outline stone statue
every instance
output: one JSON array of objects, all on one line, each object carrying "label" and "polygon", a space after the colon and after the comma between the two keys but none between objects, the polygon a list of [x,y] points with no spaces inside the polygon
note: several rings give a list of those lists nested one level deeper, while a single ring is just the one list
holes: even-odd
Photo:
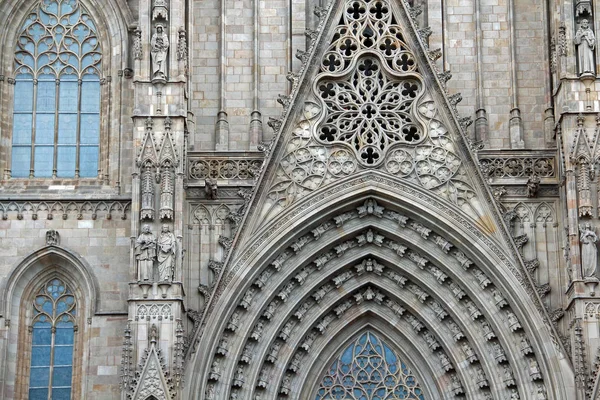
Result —
[{"label": "stone statue", "polygon": [[171,233],[168,225],[163,225],[161,233],[158,239],[158,263],[159,281],[163,282],[167,281],[168,282],[172,281],[174,272],[175,263],[175,259],[177,244],[175,235]]},{"label": "stone statue", "polygon": [[597,259],[597,251],[596,242],[598,241],[598,237],[592,229],[591,224],[587,223],[582,227],[580,227],[581,255],[581,259],[583,275],[585,277],[594,277],[596,273]]},{"label": "stone statue", "polygon": [[165,33],[162,25],[158,24],[155,29],[156,30],[151,39],[152,72],[152,79],[157,79],[166,80],[166,70],[167,56],[169,45],[168,35]]},{"label": "stone statue", "polygon": [[156,258],[156,237],[151,233],[149,225],[145,224],[142,228],[142,232],[136,240],[135,251],[135,257],[137,261],[138,271],[138,281],[147,281],[151,279],[154,261]]},{"label": "stone statue", "polygon": [[577,31],[574,39],[577,49],[579,74],[595,74],[595,60],[594,56],[595,44],[595,37],[594,33],[590,27],[588,19],[582,19],[581,24]]}]

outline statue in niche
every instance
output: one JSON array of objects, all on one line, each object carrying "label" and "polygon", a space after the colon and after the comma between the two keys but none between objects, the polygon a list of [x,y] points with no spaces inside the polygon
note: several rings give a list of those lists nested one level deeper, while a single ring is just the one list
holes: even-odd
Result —
[{"label": "statue in niche", "polygon": [[595,277],[597,264],[597,249],[596,244],[598,240],[598,237],[592,228],[590,223],[586,223],[585,225],[580,227],[581,255],[582,270],[584,278]]},{"label": "statue in niche", "polygon": [[142,228],[142,232],[136,240],[135,251],[135,258],[137,262],[138,272],[138,281],[150,281],[153,270],[153,265],[156,258],[156,238],[152,233],[149,225],[145,224]]},{"label": "statue in niche", "polygon": [[168,282],[172,281],[174,272],[176,250],[177,244],[175,235],[171,233],[168,225],[163,225],[161,233],[158,239],[158,262],[159,282]]},{"label": "statue in niche", "polygon": [[582,19],[579,27],[576,33],[574,41],[577,49],[579,74],[581,75],[588,74],[595,74],[595,59],[594,55],[595,45],[595,37],[594,33],[590,27],[588,19]]},{"label": "statue in niche", "polygon": [[169,46],[169,42],[167,34],[164,31],[163,25],[157,23],[156,30],[151,39],[152,74],[152,79],[166,80],[166,71],[167,55]]}]

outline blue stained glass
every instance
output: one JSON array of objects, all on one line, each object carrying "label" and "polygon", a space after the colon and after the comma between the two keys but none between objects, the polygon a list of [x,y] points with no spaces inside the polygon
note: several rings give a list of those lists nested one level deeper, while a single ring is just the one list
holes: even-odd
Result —
[{"label": "blue stained glass", "polygon": [[80,144],[99,144],[99,125],[100,123],[98,114],[82,114],[81,117],[80,140]]},{"label": "blue stained glass", "polygon": [[35,389],[30,389],[29,392],[29,400],[47,400],[48,398],[48,388],[37,388]]},{"label": "blue stained glass", "polygon": [[64,1],[61,4],[61,11],[60,16],[65,15],[70,13],[73,12],[73,11],[75,4],[72,3],[74,2]]},{"label": "blue stained glass", "polygon": [[57,152],[57,177],[73,177],[75,174],[76,150],[76,146],[66,146],[64,147],[58,147]]},{"label": "blue stained glass", "polygon": [[71,388],[53,388],[52,391],[52,400],[70,400],[71,398]]},{"label": "blue stained glass", "polygon": [[65,366],[61,367],[55,366],[53,370],[53,379],[52,383],[53,387],[67,387],[71,386],[72,374],[72,366]]},{"label": "blue stained glass", "polygon": [[42,311],[46,312],[47,314],[52,315],[53,309],[53,303],[46,298],[47,297],[42,297],[45,301],[42,303],[40,303]]},{"label": "blue stained glass", "polygon": [[32,337],[32,341],[33,345],[50,345],[51,343],[51,329],[49,328],[41,328],[34,325],[33,330]]},{"label": "blue stained glass", "polygon": [[11,169],[11,173],[13,177],[17,178],[21,178],[28,177],[30,172],[31,152],[31,146],[19,147],[13,146],[12,150]]},{"label": "blue stained glass", "polygon": [[62,75],[59,92],[59,112],[77,112],[78,100],[78,86],[77,77],[73,75]]},{"label": "blue stained glass", "polygon": [[40,79],[37,85],[37,112],[50,112],[54,113],[56,106],[56,84],[53,76],[48,76],[44,75],[44,78],[40,78]]},{"label": "blue stained glass", "polygon": [[55,345],[54,352],[54,364],[63,366],[68,365],[72,365],[73,349],[72,345],[60,345],[62,346]]},{"label": "blue stained glass", "polygon": [[82,82],[81,93],[81,112],[85,112],[98,113],[100,105],[100,84],[98,79],[96,75],[85,75],[86,79]]},{"label": "blue stained glass", "polygon": [[53,158],[54,148],[51,146],[36,146],[34,153],[34,168],[36,177],[51,177],[53,170]]},{"label": "blue stained glass", "polygon": [[13,144],[17,145],[22,144],[31,144],[32,132],[32,113],[26,114],[14,114],[13,125]]},{"label": "blue stained glass", "polygon": [[49,383],[49,373],[50,369],[48,365],[47,367],[39,367],[31,368],[30,375],[30,387],[47,387]]},{"label": "blue stained glass", "polygon": [[38,113],[36,116],[36,127],[35,144],[54,144],[54,123],[55,117],[54,113],[50,114],[42,114]]},{"label": "blue stained glass", "polygon": [[69,308],[65,298],[61,298],[56,304],[56,313],[59,314],[64,313]]},{"label": "blue stained glass", "polygon": [[33,82],[30,80],[21,80],[22,76],[20,75],[17,79],[15,84],[14,95],[14,109],[15,113],[22,112],[31,112],[33,109]]},{"label": "blue stained glass", "polygon": [[98,160],[99,150],[98,146],[88,146],[80,148],[80,177],[98,177]]},{"label": "blue stained glass", "polygon": [[58,140],[58,144],[76,144],[77,128],[77,114],[59,114],[59,123]]},{"label": "blue stained glass", "polygon": [[70,328],[58,328],[56,329],[55,340],[55,344],[58,345],[69,344],[73,344],[74,340],[74,332],[72,327]]},{"label": "blue stained glass", "polygon": [[[40,0],[37,8],[32,10],[23,25],[15,46],[14,69],[17,73],[14,100],[13,146],[30,143],[32,125],[36,125],[34,145],[75,145],[80,128],[76,122],[81,112],[82,125],[86,114],[92,115],[85,121],[82,144],[99,145],[100,80],[99,75],[102,55],[96,34],[96,28],[84,6],[77,0]],[[63,177],[74,177],[77,157],[73,157],[70,149],[49,157],[45,150],[40,150],[43,160],[35,159],[39,151],[34,152],[34,177],[50,177],[52,173],[50,165],[56,156],[57,174]],[[14,152],[12,177],[28,177],[30,167],[16,164],[25,160],[24,150]],[[97,154],[84,168],[89,176],[96,176],[97,167],[98,159]],[[60,115],[58,121],[52,119],[57,111]],[[60,85],[56,85],[56,76],[60,76]],[[30,112],[32,116],[16,116]],[[32,85],[35,78],[37,85]],[[82,79],[81,86],[77,79]]]},{"label": "blue stained glass", "polygon": [[37,366],[46,366],[50,365],[51,350],[50,346],[32,346],[31,363],[32,367]]},{"label": "blue stained glass", "polygon": [[404,399],[413,399],[424,400],[422,393],[414,377],[389,346],[372,332],[366,332],[342,351],[326,371],[315,397],[316,400],[336,399],[359,400]]}]

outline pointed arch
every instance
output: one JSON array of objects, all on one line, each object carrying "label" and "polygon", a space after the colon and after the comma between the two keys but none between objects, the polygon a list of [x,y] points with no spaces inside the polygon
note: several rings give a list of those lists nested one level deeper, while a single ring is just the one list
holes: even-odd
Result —
[{"label": "pointed arch", "polygon": [[[83,5],[96,33],[99,47],[103,49],[101,67],[92,80],[92,74],[87,74],[81,78],[83,92],[97,91],[99,119],[86,112],[77,113],[82,122],[84,118],[96,118],[91,126],[97,126],[96,133],[78,137],[76,148],[80,149],[82,176],[99,179],[107,176],[116,177],[118,171],[109,164],[109,148],[105,143],[112,141],[120,123],[122,92],[116,84],[120,79],[124,79],[122,71],[127,67],[129,47],[128,27],[135,21],[126,0],[118,0],[107,2],[95,0],[77,0]],[[15,85],[19,82],[26,86],[32,84],[32,79],[16,81],[18,70],[13,54],[23,25],[34,9],[39,4],[39,0],[27,0],[16,2],[3,2],[0,6],[0,13],[11,23],[3,24],[0,30],[0,47],[2,54],[9,55],[1,60],[0,68],[8,78],[8,84],[0,85],[1,96],[7,101],[6,115],[12,115],[16,108],[12,100],[18,93],[26,93]],[[4,143],[0,148],[0,168],[4,169],[10,178],[11,166],[16,165],[12,160],[13,146],[17,146],[16,158],[27,157],[27,142],[33,138],[24,139],[24,133],[28,127],[26,121],[18,124],[11,118],[4,118],[1,122]],[[77,124],[66,109],[61,111],[62,124],[69,124],[68,132],[61,136],[61,163],[55,163],[52,173],[68,179],[79,178],[71,169],[72,146],[62,146],[67,143],[73,145],[75,139],[71,140],[71,130]],[[65,90],[61,90],[61,98],[68,90],[77,93],[77,78],[64,76],[60,79]],[[28,179],[31,171],[25,171],[22,167],[16,177]],[[48,85],[47,90],[53,91],[55,77],[45,82],[39,81]],[[46,179],[45,169],[39,164],[35,169],[43,172],[37,179]],[[97,167],[88,160],[92,159],[88,154],[100,154],[97,158]],[[28,110],[23,109],[15,115],[28,119]],[[44,152],[46,143],[42,138],[39,144],[40,152]],[[18,125],[25,127],[20,134],[12,129]],[[84,99],[96,97],[84,93]],[[40,153],[40,160],[47,159]],[[63,134],[68,129],[62,129]],[[99,176],[98,169],[103,176]],[[117,104],[116,108],[110,105]],[[90,105],[95,101],[90,100]],[[59,149],[55,149],[58,155]]]},{"label": "pointed arch", "polygon": [[3,354],[5,362],[0,370],[3,383],[0,387],[0,396],[9,393],[15,393],[16,398],[27,398],[29,379],[17,379],[16,376],[29,377],[31,348],[32,344],[30,332],[32,317],[30,307],[36,294],[45,283],[55,278],[65,283],[71,290],[77,304],[77,312],[76,319],[77,333],[75,337],[73,359],[73,395],[78,398],[85,389],[85,380],[81,378],[88,355],[83,348],[88,332],[88,322],[99,307],[99,288],[97,280],[89,265],[77,254],[68,249],[57,246],[45,246],[26,257],[14,267],[7,277],[0,282],[0,309],[8,327],[8,338],[15,338],[11,346],[5,345],[4,348],[7,353]]},{"label": "pointed arch", "polygon": [[[492,390],[505,396],[516,390],[523,396],[541,388],[554,398],[570,398],[570,391],[564,384],[572,372],[559,344],[552,345],[553,333],[544,320],[545,314],[519,268],[492,235],[429,193],[408,183],[371,173],[351,177],[302,201],[242,242],[207,309],[208,313],[199,346],[208,351],[194,355],[188,379],[193,396],[201,398],[207,389],[216,388],[224,396],[234,392],[245,398],[254,392],[261,364],[275,343],[286,361],[277,364],[278,376],[271,380],[282,383],[294,353],[301,345],[300,340],[317,326],[324,318],[336,320],[334,309],[355,295],[359,288],[370,285],[419,320],[422,327],[411,342],[436,341],[445,351],[456,371],[443,375],[448,385],[453,385],[454,374],[468,397],[484,395],[488,390],[486,385],[479,387],[478,378],[484,376]],[[351,278],[336,288],[335,280],[370,257],[382,265],[383,272]],[[316,308],[304,312],[310,322],[303,323],[297,316],[306,301],[316,302],[315,294],[323,290],[328,294]],[[390,307],[371,306],[373,314],[390,321]],[[209,380],[209,367],[215,362],[219,364],[220,380]],[[277,302],[276,321],[264,316],[273,302]],[[243,383],[230,385],[236,374],[247,374]],[[286,324],[291,321],[295,339],[283,340],[288,334]],[[292,387],[304,387],[311,383],[292,379]],[[251,344],[253,358],[249,361],[245,354],[247,342]],[[457,328],[463,333],[453,340],[451,332]],[[261,340],[252,339],[259,324]],[[267,399],[277,394],[267,389]],[[473,352],[478,360],[470,361]],[[320,356],[312,353],[309,360]],[[292,399],[299,392],[292,390]],[[411,326],[403,316],[405,326]]]},{"label": "pointed arch", "polygon": [[87,312],[92,315],[100,308],[99,283],[90,265],[78,254],[61,246],[45,246],[29,255],[16,265],[0,284],[0,309],[4,317],[10,320],[10,317],[19,306],[19,300],[23,295],[25,286],[35,277],[49,269],[60,267],[60,273],[65,275],[69,281],[73,281],[76,286],[80,288],[85,295]]}]

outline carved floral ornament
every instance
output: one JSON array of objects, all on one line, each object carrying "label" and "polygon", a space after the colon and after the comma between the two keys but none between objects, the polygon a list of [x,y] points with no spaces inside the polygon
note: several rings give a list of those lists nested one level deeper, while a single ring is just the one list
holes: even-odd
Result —
[{"label": "carved floral ornament", "polygon": [[387,1],[377,0],[348,0],[332,41],[321,58],[318,72],[308,98],[304,103],[285,145],[285,149],[268,192],[267,210],[272,212],[285,207],[334,180],[368,169],[377,168],[433,191],[455,204],[461,205],[471,200],[475,194],[451,135],[445,125],[442,113],[426,88],[415,57],[407,44]]},{"label": "carved floral ornament", "polygon": [[[447,374],[443,379],[454,383],[455,393],[459,394],[472,385],[479,387],[483,396],[491,382],[504,374],[503,386],[508,393],[517,390],[513,369],[528,366],[532,355],[523,326],[504,298],[502,293],[482,270],[474,267],[474,262],[451,243],[420,223],[398,213],[384,208],[374,199],[369,199],[354,210],[342,213],[316,226],[278,254],[241,296],[239,306],[229,318],[212,363],[219,365],[219,374],[211,373],[205,386],[206,394],[213,392],[227,393],[223,385],[231,385],[231,393],[246,399],[253,386],[253,371],[260,371],[255,394],[274,387],[281,395],[299,385],[304,373],[298,367],[304,358],[314,356],[311,349],[330,334],[329,329],[343,322],[342,314],[349,313],[352,308],[365,306],[386,310],[399,318],[393,325],[404,324],[417,335],[414,339],[440,359]],[[389,221],[411,235],[427,241],[423,254],[387,233],[372,227],[360,230],[326,246],[330,249],[310,256],[307,265],[305,249],[315,249],[313,242],[339,237],[336,230],[353,220],[362,218]],[[363,257],[348,264],[344,259],[363,246],[373,246],[374,257]],[[490,299],[473,301],[465,286],[480,285]],[[233,368],[238,378],[231,382],[222,382],[220,378],[223,368]],[[479,358],[493,355],[493,368],[480,371]],[[461,331],[466,323],[481,326],[480,334],[469,328],[468,340]],[[437,265],[436,251],[448,255],[454,261]],[[465,358],[470,362],[460,367],[473,371],[458,375],[453,371]],[[272,381],[275,373],[287,367],[287,373],[277,382]],[[487,319],[488,314],[499,315],[504,322],[499,326],[494,319]],[[456,305],[449,310],[443,298],[454,298]],[[235,366],[229,366],[238,357],[230,352],[235,348],[241,350]],[[520,381],[518,391],[529,391],[526,383]],[[294,352],[280,352],[284,345],[294,347]],[[537,372],[532,385],[542,384]],[[525,360],[515,357],[507,358],[507,354],[520,354]],[[472,382],[464,376],[477,377],[477,382]],[[511,352],[504,351],[507,346],[517,348]],[[391,291],[385,281],[397,288]],[[316,274],[328,274],[326,280]],[[299,298],[305,299],[299,303],[292,300]],[[481,301],[487,304],[485,308],[480,308]],[[445,339],[448,331],[453,339]],[[281,271],[290,279],[280,276]],[[458,280],[452,276],[465,276]],[[384,310],[377,314],[388,315]],[[449,348],[442,343],[452,343]]]}]

